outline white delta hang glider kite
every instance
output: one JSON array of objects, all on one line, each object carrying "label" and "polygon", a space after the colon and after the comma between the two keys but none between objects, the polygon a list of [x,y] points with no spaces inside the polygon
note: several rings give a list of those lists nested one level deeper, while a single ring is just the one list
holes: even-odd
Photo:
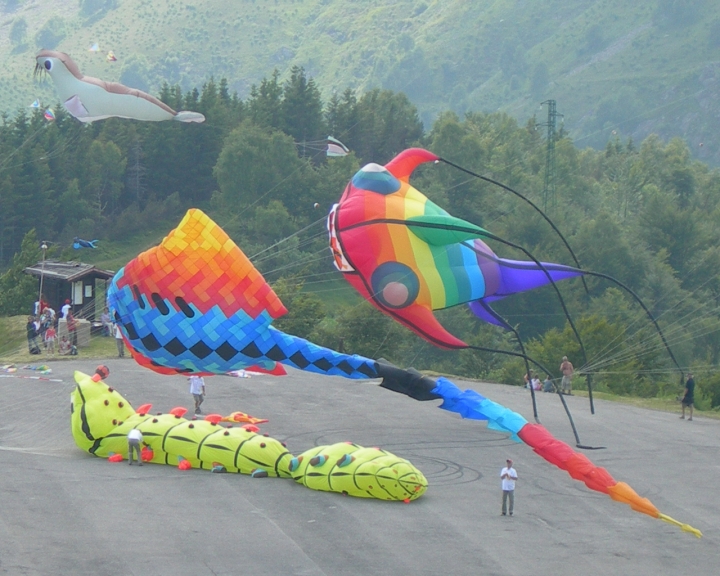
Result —
[{"label": "white delta hang glider kite", "polygon": [[158,99],[142,91],[114,82],[108,82],[92,77],[84,76],[70,56],[62,52],[43,50],[36,57],[35,75],[46,72],[51,78],[57,92],[68,112],[82,122],[91,122],[111,117],[134,119],[142,121],[157,121],[174,120],[184,122],[204,122],[205,118],[202,113],[187,111],[176,111]]}]

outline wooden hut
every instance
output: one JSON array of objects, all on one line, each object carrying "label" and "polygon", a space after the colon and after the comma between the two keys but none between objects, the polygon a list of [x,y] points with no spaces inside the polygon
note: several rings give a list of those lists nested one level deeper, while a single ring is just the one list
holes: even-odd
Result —
[{"label": "wooden hut", "polygon": [[[59,314],[66,300],[70,300],[73,314],[78,318],[82,318],[92,322],[99,318],[105,305],[104,296],[108,283],[116,272],[97,268],[93,265],[77,262],[62,262],[51,260],[47,260],[24,269],[24,273],[38,277],[38,295],[42,291],[48,304]],[[96,302],[96,296],[99,292],[102,301]]]}]

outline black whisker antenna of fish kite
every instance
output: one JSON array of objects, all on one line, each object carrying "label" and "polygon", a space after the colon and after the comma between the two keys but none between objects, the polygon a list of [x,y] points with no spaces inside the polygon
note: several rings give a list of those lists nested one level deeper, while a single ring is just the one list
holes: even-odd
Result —
[{"label": "black whisker antenna of fish kite", "polygon": [[[479,174],[458,165],[444,158],[439,157],[437,162],[442,162],[459,170],[467,174],[497,186],[513,194],[527,203],[537,212],[541,215],[546,222],[550,225],[560,238],[570,254],[577,267],[581,268],[578,258],[564,236],[546,213],[526,196],[511,187],[493,179]],[[580,277],[587,295],[589,290],[584,278]]]}]

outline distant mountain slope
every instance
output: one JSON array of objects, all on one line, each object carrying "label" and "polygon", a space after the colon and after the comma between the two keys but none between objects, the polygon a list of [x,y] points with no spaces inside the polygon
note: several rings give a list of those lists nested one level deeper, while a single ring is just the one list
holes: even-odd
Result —
[{"label": "distant mountain slope", "polygon": [[[186,89],[201,85],[209,76],[224,77],[245,98],[251,86],[277,69],[284,75],[292,65],[302,65],[327,97],[334,91],[382,87],[405,92],[418,107],[428,128],[437,113],[450,109],[458,112],[503,110],[523,121],[536,113],[542,121],[538,103],[552,97],[564,116],[565,127],[580,145],[602,146],[614,135],[640,140],[650,132],[687,138],[698,158],[720,166],[720,3],[710,0],[662,0],[631,2],[607,0],[281,0],[0,0],[0,56],[4,60],[0,75],[1,109],[12,113],[40,98],[46,105],[56,101],[51,85],[33,83],[34,55],[41,46],[69,52],[85,74],[115,80],[156,93],[163,82],[178,83]],[[118,62],[108,62],[105,56],[112,49]],[[98,42],[99,52],[87,50]]]}]

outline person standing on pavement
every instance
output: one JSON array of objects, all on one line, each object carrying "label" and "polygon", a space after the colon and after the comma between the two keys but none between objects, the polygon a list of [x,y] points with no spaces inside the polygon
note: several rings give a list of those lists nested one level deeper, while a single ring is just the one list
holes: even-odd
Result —
[{"label": "person standing on pavement", "polygon": [[692,373],[688,373],[683,396],[681,401],[682,411],[681,419],[685,419],[685,414],[686,406],[689,410],[689,421],[693,421],[694,393],[695,384]]},{"label": "person standing on pavement", "polygon": [[202,414],[200,407],[204,400],[204,397],[206,393],[205,389],[205,385],[203,377],[195,375],[191,375],[188,379],[190,383],[190,393],[194,396],[195,408],[194,413],[197,415]]},{"label": "person standing on pavement", "polygon": [[125,354],[125,350],[123,338],[121,330],[119,324],[115,323],[114,326],[114,335],[117,347],[118,353],[118,358],[123,358]]},{"label": "person standing on pavement", "polygon": [[571,385],[572,379],[574,372],[574,368],[571,362],[569,361],[567,356],[564,356],[562,362],[560,366],[560,370],[563,374],[561,384],[561,390],[563,394],[571,395]]},{"label": "person standing on pavement", "polygon": [[509,515],[513,517],[514,505],[514,497],[515,483],[518,478],[517,472],[513,467],[513,461],[510,459],[506,459],[506,467],[503,468],[500,473],[503,493],[502,502],[502,515],[505,516],[508,512],[508,499],[509,501]]}]

